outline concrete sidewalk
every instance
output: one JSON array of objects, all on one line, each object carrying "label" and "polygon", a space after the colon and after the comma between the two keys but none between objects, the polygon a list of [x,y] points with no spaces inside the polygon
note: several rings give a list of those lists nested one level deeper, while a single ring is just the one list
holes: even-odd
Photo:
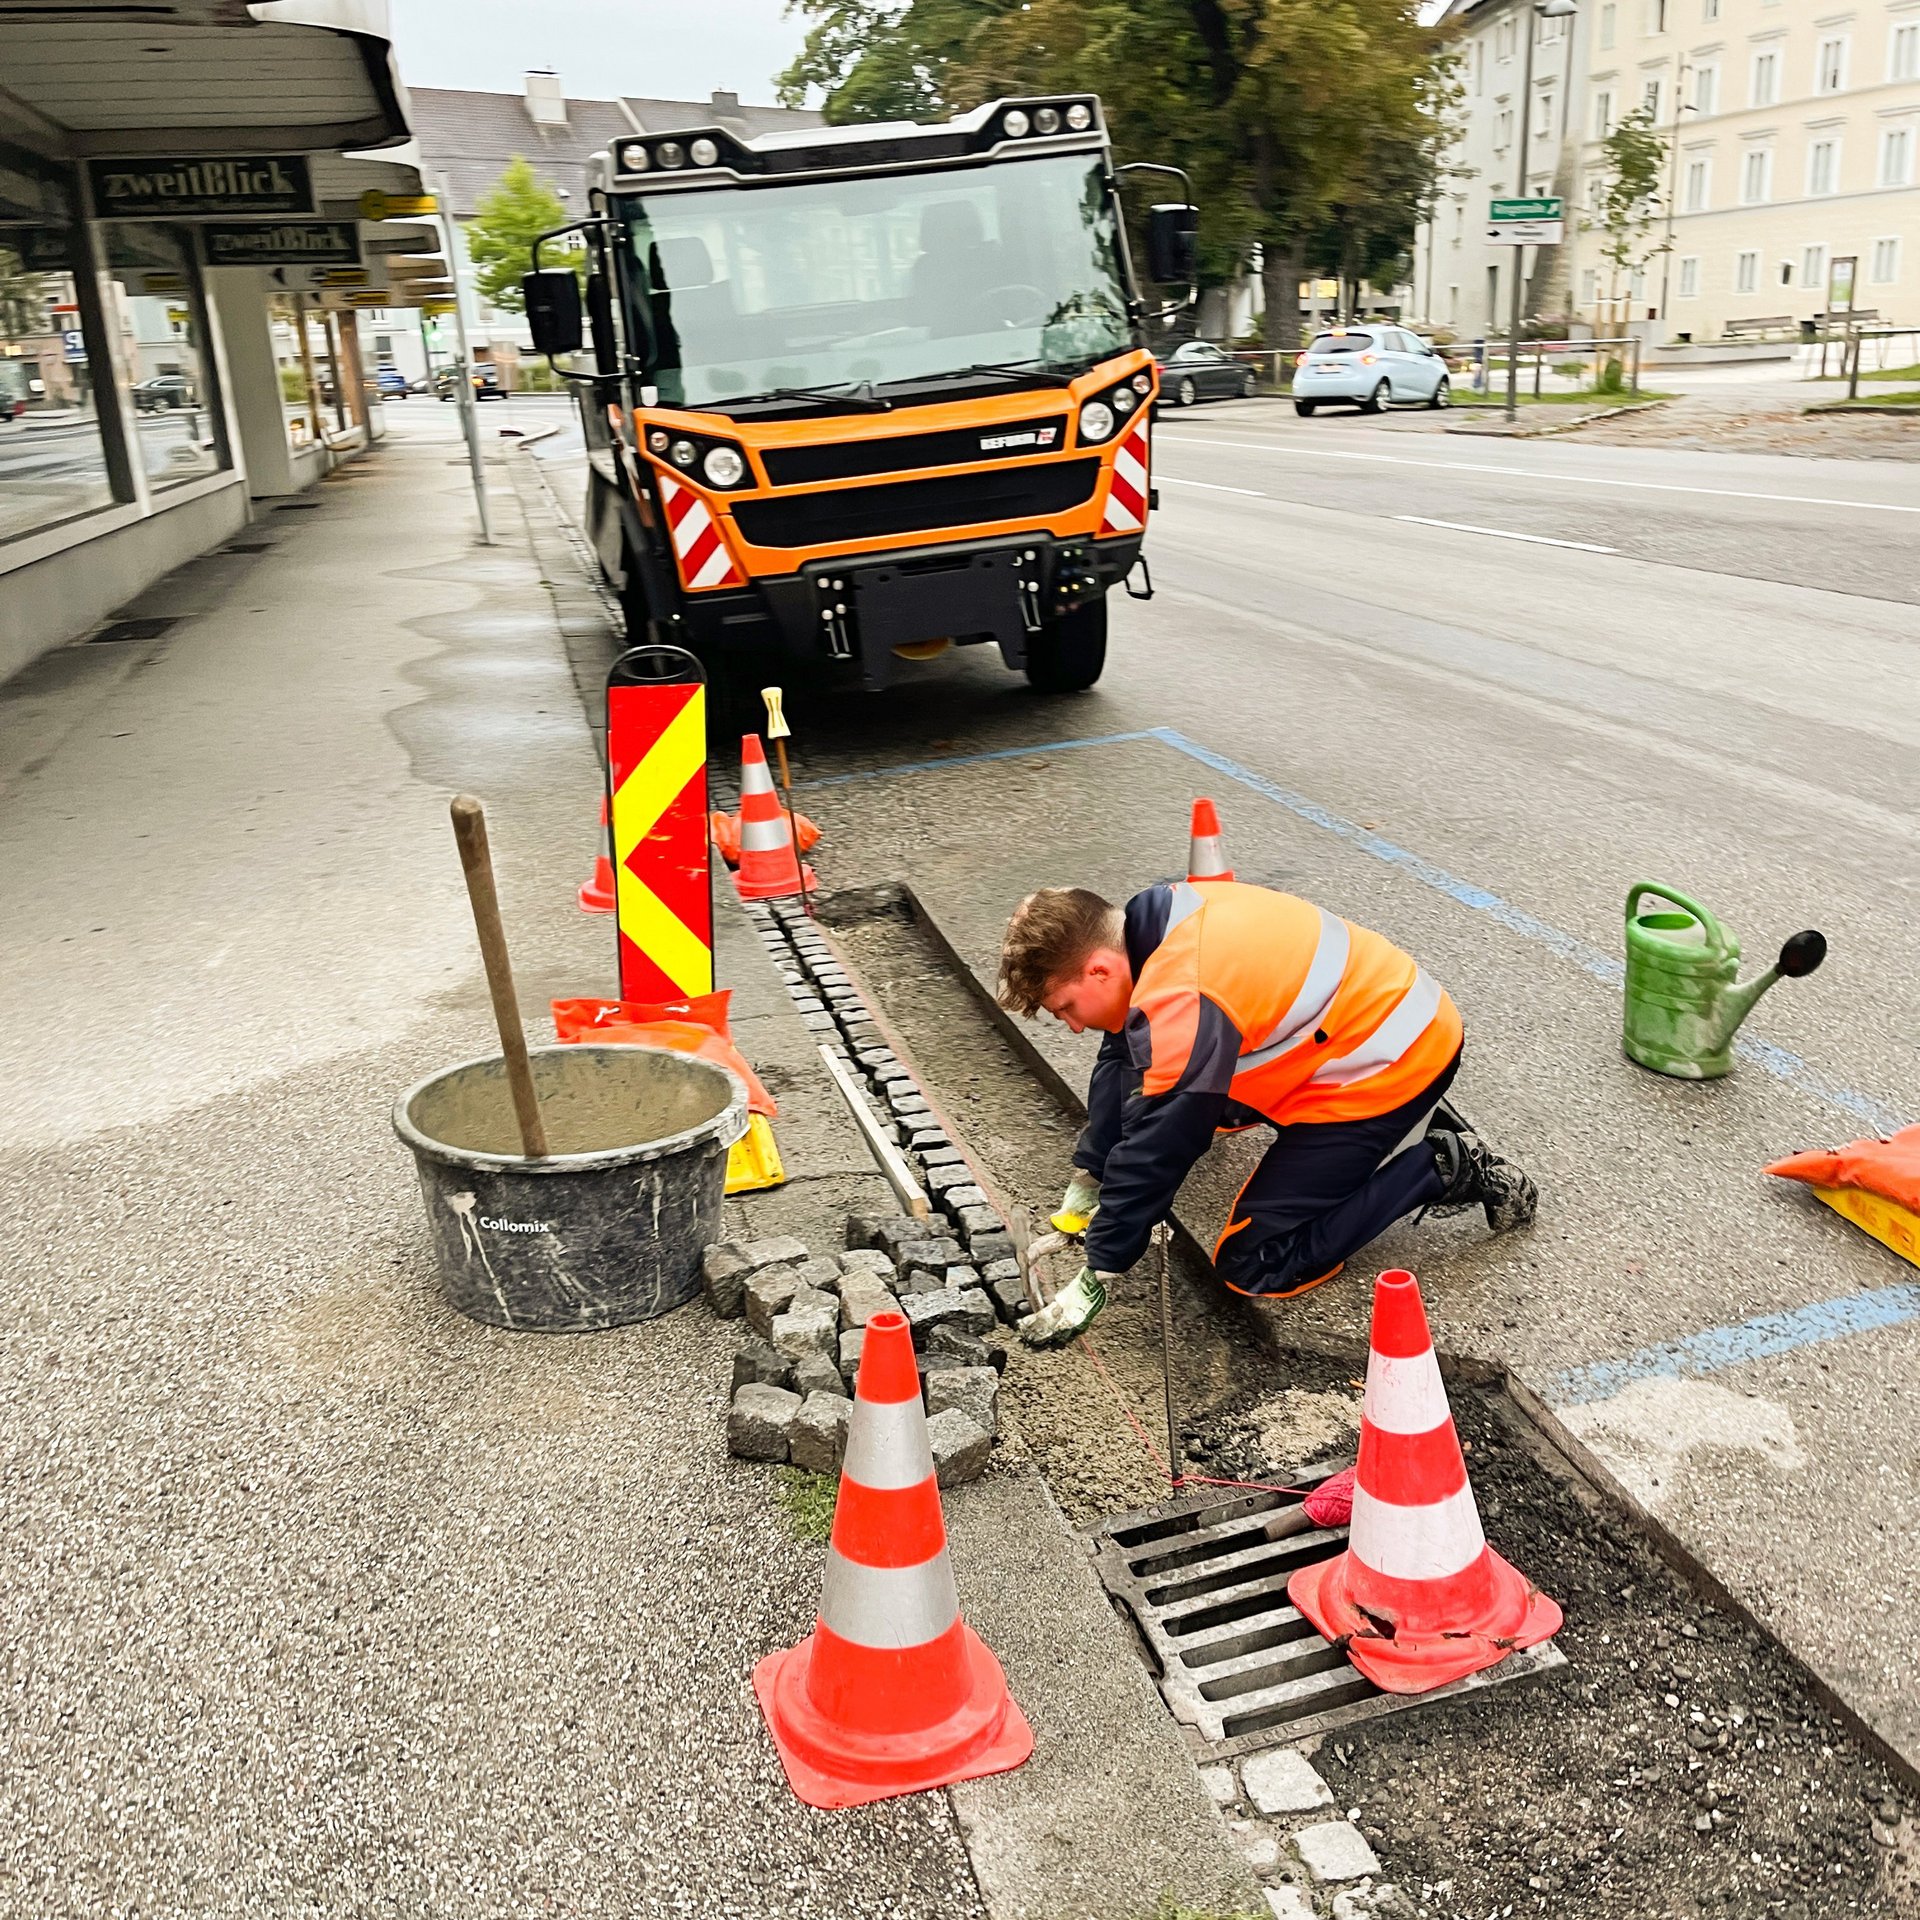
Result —
[{"label": "concrete sidewalk", "polygon": [[[421,1075],[494,1046],[444,802],[460,786],[485,798],[529,1030],[544,1034],[547,998],[611,988],[610,923],[576,913],[600,779],[576,687],[595,639],[578,606],[559,620],[514,494],[496,488],[497,549],[476,549],[459,447],[433,412],[319,489],[317,509],[267,521],[268,553],[210,558],[124,611],[181,616],[151,645],[67,649],[0,691],[0,803],[7,846],[0,1064],[15,1094],[0,1163],[14,1200],[0,1243],[16,1297],[0,1346],[15,1387],[0,1415],[5,1517],[0,1906],[47,1915],[661,1914],[913,1917],[1147,1915],[1163,1889],[1222,1908],[1252,1907],[1255,1890],[1069,1532],[1030,1471],[1000,1471],[948,1502],[962,1595],[1041,1735],[1029,1769],[964,1791],[822,1817],[790,1798],[747,1687],[753,1662],[812,1624],[822,1556],[789,1535],[765,1472],[726,1459],[721,1429],[735,1331],[695,1309],[580,1340],[507,1335],[463,1321],[439,1299],[410,1165],[387,1125],[393,1096]],[[722,915],[721,973],[737,990],[736,1033],[779,1096],[791,1184],[734,1208],[742,1229],[837,1241],[840,1218],[882,1191],[771,968],[737,915]]]}]

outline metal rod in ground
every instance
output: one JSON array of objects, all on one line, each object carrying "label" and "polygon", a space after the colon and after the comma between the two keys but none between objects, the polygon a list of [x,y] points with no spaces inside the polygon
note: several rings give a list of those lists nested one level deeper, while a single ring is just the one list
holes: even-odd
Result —
[{"label": "metal rod in ground", "polygon": [[1179,1488],[1184,1478],[1182,1467],[1183,1459],[1176,1411],[1173,1380],[1174,1364],[1167,1224],[1162,1221],[1156,1224],[1153,1234],[1159,1287],[1169,1474],[1174,1487]]}]

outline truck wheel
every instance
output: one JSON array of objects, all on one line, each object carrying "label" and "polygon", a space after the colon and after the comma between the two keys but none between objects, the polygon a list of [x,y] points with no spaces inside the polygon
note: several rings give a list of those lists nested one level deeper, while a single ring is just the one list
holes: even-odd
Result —
[{"label": "truck wheel", "polygon": [[1047,694],[1078,692],[1095,684],[1104,668],[1107,634],[1107,606],[1104,597],[1072,611],[1048,623],[1040,634],[1029,637],[1026,676],[1034,690]]}]

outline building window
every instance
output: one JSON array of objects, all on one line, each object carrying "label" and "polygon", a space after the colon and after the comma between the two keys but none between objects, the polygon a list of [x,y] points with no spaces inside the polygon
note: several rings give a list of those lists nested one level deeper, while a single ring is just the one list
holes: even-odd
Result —
[{"label": "building window", "polygon": [[1706,117],[1717,112],[1718,66],[1704,65],[1696,69],[1693,106],[1697,116]]},{"label": "building window", "polygon": [[1610,90],[1601,90],[1594,96],[1594,139],[1604,140],[1611,134],[1613,123],[1613,95]]},{"label": "building window", "polygon": [[96,316],[83,311],[80,293],[86,277],[80,253],[83,234],[73,218],[72,182],[64,170],[19,150],[0,145],[0,450],[0,553],[5,542],[113,504],[117,494],[101,429],[96,381],[110,408],[114,405],[112,376]]},{"label": "building window", "polygon": [[1666,30],[1667,0],[1646,0],[1645,17],[1645,33],[1650,36],[1662,35]]},{"label": "building window", "polygon": [[1804,247],[1800,266],[1801,284],[1803,288],[1817,290],[1824,289],[1826,277],[1827,248],[1817,244]]},{"label": "building window", "polygon": [[1897,24],[1890,35],[1889,48],[1888,78],[1893,81],[1911,81],[1920,78],[1920,22],[1909,21]]},{"label": "building window", "polygon": [[1703,0],[1702,9],[1702,20],[1706,23],[1716,22],[1720,17],[1720,0]]},{"label": "building window", "polygon": [[1485,40],[1477,40],[1473,43],[1472,88],[1475,97],[1480,96],[1484,92]]},{"label": "building window", "polygon": [[1897,237],[1885,237],[1875,241],[1871,258],[1870,278],[1876,284],[1885,285],[1894,283],[1899,277],[1900,241]]},{"label": "building window", "polygon": [[1496,28],[1495,39],[1495,51],[1496,59],[1503,62],[1511,58],[1515,49],[1516,39],[1515,25],[1513,19],[1509,18],[1500,22]]},{"label": "building window", "polygon": [[1846,75],[1847,39],[1843,36],[1832,36],[1822,40],[1817,48],[1815,78],[1815,92],[1819,94],[1833,94],[1844,90]]},{"label": "building window", "polygon": [[1616,6],[1610,2],[1602,6],[1599,13],[1597,48],[1601,50],[1610,50],[1615,46],[1616,24]]},{"label": "building window", "polygon": [[1779,52],[1775,49],[1767,49],[1754,54],[1752,62],[1749,106],[1763,107],[1775,104],[1778,98],[1779,70]]},{"label": "building window", "polygon": [[1910,184],[1912,176],[1913,144],[1912,129],[1904,127],[1891,127],[1883,130],[1880,143],[1879,184],[1884,187],[1902,187]]},{"label": "building window", "polygon": [[132,369],[139,460],[154,490],[190,481],[228,466],[218,398],[204,351],[204,306],[192,249],[183,231],[151,222],[104,222],[113,320],[125,343],[125,357]]},{"label": "building window", "polygon": [[1698,297],[1700,260],[1695,256],[1681,257],[1678,263],[1678,298],[1691,299]]},{"label": "building window", "polygon": [[1711,164],[1710,158],[1700,157],[1689,160],[1686,167],[1682,210],[1689,213],[1698,213],[1706,210],[1709,204]]},{"label": "building window", "polygon": [[1656,125],[1660,122],[1663,90],[1660,78],[1652,78],[1643,82],[1642,107],[1652,124]]},{"label": "building window", "polygon": [[1543,142],[1552,139],[1555,122],[1556,98],[1549,90],[1540,96],[1532,132],[1534,142]]},{"label": "building window", "polygon": [[1759,253],[1755,250],[1743,250],[1736,254],[1735,288],[1736,294],[1751,294],[1757,291],[1759,272]]},{"label": "building window", "polygon": [[1833,138],[1824,138],[1812,142],[1808,152],[1807,189],[1809,196],[1818,197],[1833,194],[1837,189],[1839,142]]},{"label": "building window", "polygon": [[1591,308],[1598,304],[1598,270],[1589,268],[1582,270],[1580,288],[1580,303],[1583,308]]},{"label": "building window", "polygon": [[1743,205],[1763,204],[1771,198],[1772,150],[1767,148],[1751,148],[1744,155],[1742,168],[1741,197]]},{"label": "building window", "polygon": [[1494,130],[1494,147],[1497,152],[1504,152],[1511,144],[1513,132],[1513,114],[1511,109],[1503,109],[1496,115]]}]

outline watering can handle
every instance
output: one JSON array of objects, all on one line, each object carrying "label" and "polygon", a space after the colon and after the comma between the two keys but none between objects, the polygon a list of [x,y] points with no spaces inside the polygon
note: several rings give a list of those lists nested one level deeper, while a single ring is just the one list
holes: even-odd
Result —
[{"label": "watering can handle", "polygon": [[1725,952],[1727,942],[1724,930],[1713,914],[1685,895],[1672,888],[1656,883],[1641,882],[1630,888],[1626,902],[1626,917],[1630,924],[1635,918],[1639,901],[1648,893],[1692,913],[1704,928],[1709,948],[1714,951]]}]

